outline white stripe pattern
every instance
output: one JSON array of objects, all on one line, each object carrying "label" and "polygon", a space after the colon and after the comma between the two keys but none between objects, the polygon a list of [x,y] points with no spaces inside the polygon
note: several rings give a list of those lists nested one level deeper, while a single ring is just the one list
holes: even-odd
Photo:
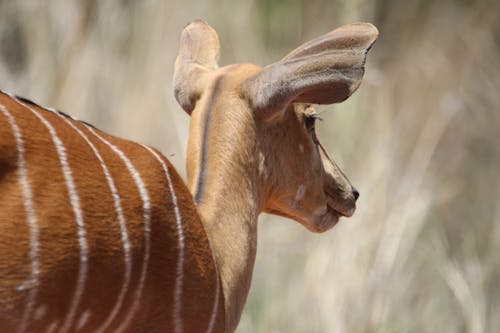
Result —
[{"label": "white stripe pattern", "polygon": [[178,238],[179,254],[176,269],[176,275],[174,287],[174,303],[172,317],[174,325],[174,333],[180,333],[183,331],[181,311],[182,307],[182,297],[184,273],[184,255],[185,247],[184,238],[183,223],[177,201],[177,197],[173,185],[168,168],[165,163],[155,151],[149,147],[143,145],[143,147],[149,151],[160,163],[165,173],[174,208]]},{"label": "white stripe pattern", "polygon": [[[76,315],[84,290],[88,272],[88,246],[86,236],[86,230],[78,193],[68,159],[66,148],[51,123],[38,111],[25,102],[12,95],[7,93],[12,99],[29,110],[40,120],[50,133],[58,155],[72,208],[78,229],[77,233],[80,250],[80,264],[76,286],[70,305],[68,313],[60,331],[67,332],[73,327]],[[0,110],[7,118],[14,134],[18,152],[18,161],[19,181],[22,186],[24,205],[30,230],[30,245],[31,277],[17,289],[30,289],[27,302],[18,332],[24,332],[34,311],[39,281],[40,264],[38,259],[39,251],[39,229],[33,203],[33,194],[29,185],[24,157],[24,144],[20,130],[14,118],[4,106],[0,104]],[[106,332],[122,308],[125,297],[130,287],[132,269],[131,246],[128,234],[126,220],[124,215],[120,197],[112,176],[100,152],[85,133],[67,118],[76,119],[70,116],[66,116],[54,109],[45,108],[58,116],[80,135],[93,151],[100,164],[113,197],[115,210],[118,218],[123,246],[125,267],[124,280],[115,304],[105,322],[95,331],[99,333]],[[105,139],[86,123],[82,123],[94,136],[113,150],[125,164],[133,179],[143,203],[144,233],[144,256],[138,288],[136,289],[133,302],[116,332],[121,332],[127,329],[139,306],[149,265],[151,245],[151,202],[146,186],[140,174],[131,161],[119,148]],[[175,333],[183,333],[182,313],[182,298],[184,282],[185,243],[182,217],[178,204],[178,200],[167,165],[158,153],[149,147],[141,145],[155,157],[162,167],[167,180],[175,215],[179,250],[174,288],[174,300],[172,316]],[[214,329],[218,312],[220,293],[220,277],[214,257],[216,281],[215,297],[210,319],[206,332],[211,333]],[[79,330],[86,322],[80,318]]]},{"label": "white stripe pattern", "polygon": [[80,249],[80,264],[75,291],[70,304],[69,310],[60,332],[68,332],[74,320],[75,315],[82,296],[87,276],[88,270],[87,259],[88,261],[88,246],[86,238],[86,233],[80,201],[70,166],[68,162],[66,150],[55,129],[41,114],[27,104],[21,101],[17,97],[10,95],[15,101],[29,110],[39,119],[48,130],[55,145],[65,181],[72,209],[76,220],[78,240]]},{"label": "white stripe pattern", "polygon": [[22,188],[23,202],[24,207],[30,232],[30,248],[29,252],[30,262],[30,276],[27,282],[22,285],[19,289],[23,289],[27,287],[30,289],[28,294],[27,303],[17,332],[24,332],[27,327],[29,319],[33,311],[38,291],[38,280],[40,271],[39,254],[39,227],[33,203],[33,194],[28,181],[26,165],[24,157],[25,148],[24,143],[20,129],[11,113],[1,104],[0,109],[7,119],[12,129],[16,144],[17,150],[17,164],[19,175],[19,182]]},{"label": "white stripe pattern", "polygon": [[126,221],[124,216],[120,197],[113,179],[110,172],[101,155],[93,143],[89,139],[86,134],[70,121],[70,120],[56,112],[59,116],[81,136],[85,140],[92,150],[99,161],[102,168],[114,201],[114,205],[120,228],[121,238],[123,245],[125,270],[124,275],[124,280],[117,299],[116,303],[105,322],[101,326],[99,330],[101,331],[105,331],[119,312],[122,306],[125,296],[130,284],[132,267],[131,253],[130,255],[131,246],[127,230]]},{"label": "white stripe pattern", "polygon": [[210,321],[207,329],[207,333],[211,333],[213,330],[215,324],[217,313],[218,313],[219,299],[220,288],[219,273],[215,259],[215,257],[213,257],[214,265],[215,265],[216,277],[216,285],[215,298],[213,307]]},{"label": "white stripe pattern", "polygon": [[[87,125],[87,129],[96,137],[105,144],[109,146],[119,157],[123,161],[130,173],[139,191],[140,196],[143,203],[144,221],[144,245],[145,251],[141,273],[139,281],[139,285],[136,291],[134,298],[133,303],[125,317],[125,319],[116,330],[116,332],[120,332],[126,329],[132,320],[140,302],[148,268],[149,262],[151,243],[150,237],[151,231],[151,207],[150,198],[146,187],[139,173],[130,160],[119,148],[108,141],[101,136],[91,127]],[[104,332],[101,326],[96,332]]]}]

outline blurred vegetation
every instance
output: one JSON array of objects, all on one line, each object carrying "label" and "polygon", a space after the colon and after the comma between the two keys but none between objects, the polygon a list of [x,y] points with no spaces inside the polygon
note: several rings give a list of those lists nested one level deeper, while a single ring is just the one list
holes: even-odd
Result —
[{"label": "blurred vegetation", "polygon": [[0,2],[0,88],[28,97],[44,105],[57,107],[114,134],[156,146],[166,153],[183,176],[189,118],[176,104],[172,94],[171,77],[181,28],[195,18],[205,18],[219,33],[222,46],[221,65],[237,62],[271,63],[305,41],[351,21],[370,21],[379,27],[380,38],[369,55],[364,83],[355,95],[342,105],[320,107],[325,121],[319,125],[319,136],[361,192],[357,214],[351,219],[342,221],[333,231],[319,235],[311,234],[298,224],[270,216],[261,217],[258,256],[250,298],[238,332],[500,332],[500,54],[500,1],[338,0],[155,1],[149,0],[69,1],[65,0],[23,1],[4,0]]}]

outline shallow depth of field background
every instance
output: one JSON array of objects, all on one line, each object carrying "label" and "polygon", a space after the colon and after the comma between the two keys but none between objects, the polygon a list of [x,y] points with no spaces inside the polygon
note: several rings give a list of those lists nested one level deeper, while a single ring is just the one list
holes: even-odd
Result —
[{"label": "shallow depth of field background", "polygon": [[220,65],[248,61],[262,66],[277,60],[299,44],[351,21],[372,21],[380,30],[380,39],[369,53],[365,78],[359,90],[344,104],[320,107],[324,121],[318,124],[318,135],[361,192],[356,215],[324,234],[312,234],[293,221],[265,215],[260,218],[259,245],[252,289],[237,332],[500,332],[500,1],[360,0],[130,1],[67,1],[20,1],[0,0],[0,88],[57,108],[85,120],[110,133],[156,146],[166,154],[184,177],[189,118],[176,103],[172,91],[171,79],[181,28],[195,18],[204,18],[218,31],[222,47]]}]

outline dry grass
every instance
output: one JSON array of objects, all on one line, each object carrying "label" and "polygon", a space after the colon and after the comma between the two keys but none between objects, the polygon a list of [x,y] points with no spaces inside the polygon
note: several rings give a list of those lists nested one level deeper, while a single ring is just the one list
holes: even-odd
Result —
[{"label": "dry grass", "polygon": [[341,1],[205,1],[23,1],[0,1],[0,88],[24,95],[87,120],[112,133],[158,146],[183,174],[189,118],[177,107],[172,94],[171,79],[179,32],[186,22],[198,17],[206,18],[220,33],[223,54],[221,63],[250,62],[265,64],[274,61],[301,42],[349,21],[373,21],[382,34],[370,55],[365,82],[353,98],[339,106],[323,108],[325,121],[319,125],[319,137],[337,158],[361,193],[357,215],[324,235],[312,235],[295,223],[264,215],[260,224],[259,249],[252,291],[238,332],[500,332],[500,174],[500,25],[497,18],[500,5],[492,1]]}]

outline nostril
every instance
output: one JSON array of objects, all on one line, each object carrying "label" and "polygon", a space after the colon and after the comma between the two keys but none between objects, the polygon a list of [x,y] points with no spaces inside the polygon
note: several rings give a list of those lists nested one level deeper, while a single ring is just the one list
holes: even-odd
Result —
[{"label": "nostril", "polygon": [[358,190],[355,188],[353,188],[352,192],[355,199],[356,200],[358,199],[360,194]]}]

